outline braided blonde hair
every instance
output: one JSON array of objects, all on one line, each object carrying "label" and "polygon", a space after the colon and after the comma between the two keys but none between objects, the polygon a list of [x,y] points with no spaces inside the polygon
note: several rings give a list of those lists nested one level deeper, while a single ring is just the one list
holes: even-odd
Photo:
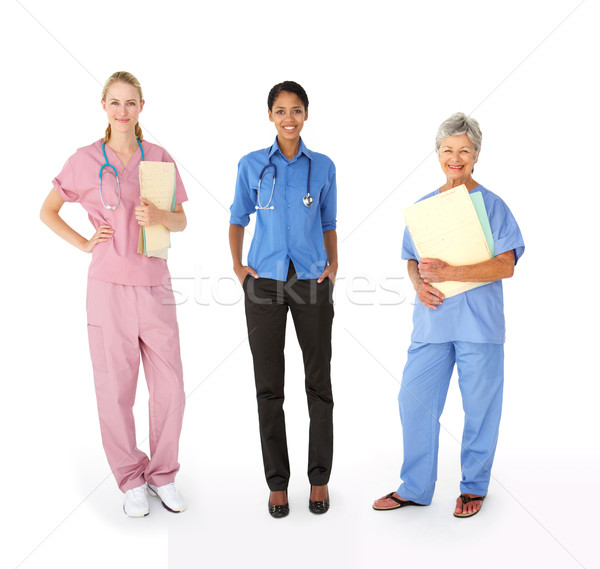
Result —
[{"label": "braided blonde hair", "polygon": [[[136,88],[139,94],[140,101],[143,100],[142,88],[137,78],[131,73],[124,71],[119,71],[112,74],[106,81],[102,91],[102,101],[106,101],[106,97],[110,86],[114,83],[120,82],[129,84]],[[141,142],[143,139],[143,132],[138,122],[135,126],[135,135]],[[104,142],[108,142],[111,135],[111,126],[109,124],[105,131]]]}]

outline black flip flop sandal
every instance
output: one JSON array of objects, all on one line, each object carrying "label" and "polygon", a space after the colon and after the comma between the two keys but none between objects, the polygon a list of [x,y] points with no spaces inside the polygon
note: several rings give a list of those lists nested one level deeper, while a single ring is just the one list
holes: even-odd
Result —
[{"label": "black flip flop sandal", "polygon": [[384,511],[393,510],[407,506],[412,506],[410,505],[419,506],[423,506],[423,504],[419,504],[415,502],[411,501],[404,501],[397,498],[393,496],[393,492],[385,496],[384,499],[392,499],[397,505],[390,507],[377,507],[373,504],[373,509],[377,511]]},{"label": "black flip flop sandal", "polygon": [[[483,502],[486,496],[470,497],[465,494],[462,494],[458,497],[461,499],[463,506],[468,503],[472,501],[479,501]],[[454,513],[454,517],[461,518],[466,518],[471,517],[477,514],[481,510],[481,506],[479,509],[471,513],[464,514],[460,514]]]}]

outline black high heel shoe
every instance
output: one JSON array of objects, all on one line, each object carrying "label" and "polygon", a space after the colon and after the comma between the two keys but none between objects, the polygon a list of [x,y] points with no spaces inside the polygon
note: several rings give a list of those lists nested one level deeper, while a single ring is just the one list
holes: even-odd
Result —
[{"label": "black high heel shoe", "polygon": [[[326,500],[318,501],[313,501],[309,499],[309,511],[314,514],[323,514],[327,512],[329,508],[330,504],[329,496],[329,492],[327,492],[327,496]],[[311,487],[311,494],[312,492],[312,485]]]},{"label": "black high heel shoe", "polygon": [[[281,518],[286,517],[289,513],[289,502],[283,505],[271,505],[270,500],[270,496],[269,494],[268,503],[268,510],[270,515],[275,518]],[[286,491],[286,499],[287,497],[287,489]]]}]

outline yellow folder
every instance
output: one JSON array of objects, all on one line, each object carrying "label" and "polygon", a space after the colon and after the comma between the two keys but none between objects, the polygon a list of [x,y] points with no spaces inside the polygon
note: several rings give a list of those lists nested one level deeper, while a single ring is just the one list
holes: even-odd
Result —
[{"label": "yellow folder", "polygon": [[[139,165],[139,175],[141,196],[154,204],[157,208],[170,211],[174,211],[176,192],[176,179],[174,163],[168,162],[142,161]],[[168,250],[170,246],[170,232],[162,223],[140,228],[137,252],[150,257],[158,257],[166,260],[168,256]]]},{"label": "yellow folder", "polygon": [[[437,258],[453,266],[471,265],[491,259],[492,255],[476,210],[465,185],[461,185],[416,203],[403,210],[406,223],[420,258]],[[447,298],[487,283],[472,283],[447,281],[440,283],[431,283],[434,287],[441,291]]]}]

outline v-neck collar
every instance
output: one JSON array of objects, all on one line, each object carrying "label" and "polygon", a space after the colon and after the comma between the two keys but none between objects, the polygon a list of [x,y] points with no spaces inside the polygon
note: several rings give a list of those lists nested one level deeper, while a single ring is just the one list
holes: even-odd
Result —
[{"label": "v-neck collar", "polygon": [[[115,167],[120,176],[123,175],[122,178],[125,182],[133,164],[138,165],[141,160],[141,150],[139,144],[125,167],[121,160],[114,150],[106,143],[105,149],[109,163]],[[102,139],[99,143],[102,149]],[[139,154],[139,160],[137,158]]]}]

